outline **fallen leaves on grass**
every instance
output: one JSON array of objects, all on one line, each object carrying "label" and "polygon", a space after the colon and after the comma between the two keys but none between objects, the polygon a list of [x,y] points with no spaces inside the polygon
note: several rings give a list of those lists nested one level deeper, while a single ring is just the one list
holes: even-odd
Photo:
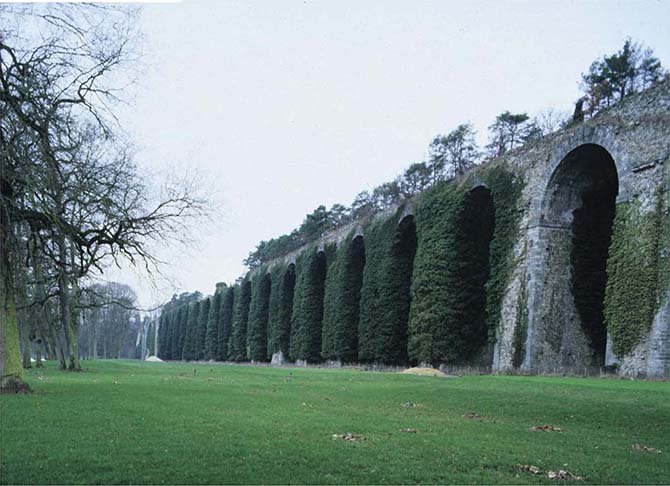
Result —
[{"label": "fallen leaves on grass", "polygon": [[[547,471],[546,476],[550,479],[555,479],[573,481],[583,481],[584,477],[576,475],[566,470],[560,470],[556,471]],[[532,465],[527,465],[517,464],[516,469],[520,471],[529,473],[535,475],[544,475],[545,471],[536,466]]]},{"label": "fallen leaves on grass", "polygon": [[471,412],[463,415],[463,418],[470,419],[480,420],[484,420],[488,417],[479,414],[475,412]]},{"label": "fallen leaves on grass", "polygon": [[413,428],[404,428],[399,431],[406,433],[417,433],[417,429]]},{"label": "fallen leaves on grass", "polygon": [[658,453],[662,453],[662,451],[658,449],[640,444],[634,444],[632,447],[633,450],[644,451],[642,452]]},{"label": "fallen leaves on grass", "polygon": [[548,425],[543,425],[535,426],[531,427],[531,430],[535,431],[552,432],[562,432],[562,428],[558,427],[546,424]]},{"label": "fallen leaves on grass", "polygon": [[341,434],[333,434],[332,437],[333,440],[342,440],[352,442],[360,442],[366,440],[365,436],[359,434],[355,434],[348,432],[349,433]]},{"label": "fallen leaves on grass", "polygon": [[573,481],[583,481],[584,477],[579,476],[575,475],[568,471],[564,470],[560,470],[556,471],[547,471],[547,477],[551,479],[555,479]]},{"label": "fallen leaves on grass", "polygon": [[524,472],[527,472],[538,475],[539,474],[543,474],[543,472],[539,467],[531,465],[525,465],[517,464],[517,469]]}]

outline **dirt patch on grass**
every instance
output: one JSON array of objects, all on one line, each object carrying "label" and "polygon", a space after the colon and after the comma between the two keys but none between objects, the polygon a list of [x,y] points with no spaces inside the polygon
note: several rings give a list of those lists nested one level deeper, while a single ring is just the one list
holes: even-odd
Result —
[{"label": "dirt patch on grass", "polygon": [[409,374],[423,376],[431,376],[446,377],[448,376],[439,370],[432,368],[412,367],[414,368],[409,368],[402,371],[399,373],[405,374]]}]

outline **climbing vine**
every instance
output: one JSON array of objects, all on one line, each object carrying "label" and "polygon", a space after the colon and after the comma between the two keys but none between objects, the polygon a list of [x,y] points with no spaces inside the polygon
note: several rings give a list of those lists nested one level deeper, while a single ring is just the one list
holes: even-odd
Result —
[{"label": "climbing vine", "polygon": [[251,279],[251,299],[249,311],[248,332],[247,340],[249,348],[249,358],[254,361],[263,362],[268,360],[267,348],[268,334],[268,327],[269,305],[271,286],[271,279],[266,266],[261,266]]},{"label": "climbing vine", "polygon": [[662,214],[660,203],[655,211],[642,212],[639,201],[618,203],[614,220],[612,238],[607,266],[607,282],[604,311],[607,329],[613,340],[613,351],[618,356],[628,355],[650,329],[657,306],[659,291],[660,244]]},{"label": "climbing vine", "polygon": [[271,288],[269,306],[268,341],[268,357],[280,351],[288,357],[291,326],[291,317],[293,304],[295,283],[296,278],[295,269],[295,264],[286,265],[282,263],[274,266],[271,272]]},{"label": "climbing vine", "polygon": [[516,317],[512,339],[512,364],[514,368],[518,368],[522,365],[525,358],[526,350],[526,343],[528,327],[528,312],[527,299],[528,295],[527,284],[527,279],[524,272],[520,280],[520,286],[516,306]]},{"label": "climbing vine", "polygon": [[292,317],[291,322],[291,333],[289,351],[292,360],[304,360],[311,363],[321,362],[321,342],[325,284],[328,261],[333,257],[336,250],[335,245],[327,245],[324,251],[320,251],[314,246],[300,254],[297,261],[297,273]]},{"label": "climbing vine", "polygon": [[364,241],[362,236],[355,237],[352,231],[342,243],[338,249],[333,262],[327,271],[322,338],[322,355],[324,359],[333,360],[340,360],[344,362],[356,362],[358,358],[358,331],[360,295],[362,285],[363,271],[365,264],[365,250]]},{"label": "climbing vine", "polygon": [[232,334],[229,347],[229,359],[236,361],[248,361],[247,336],[249,309],[251,298],[251,283],[248,277],[244,277],[246,278],[237,286],[234,299],[235,303],[232,325]]},{"label": "climbing vine", "polygon": [[411,361],[437,364],[470,362],[477,359],[487,344],[494,340],[496,327],[499,321],[502,299],[514,266],[513,247],[520,219],[518,206],[522,185],[504,165],[483,167],[464,180],[443,183],[422,194],[417,203],[418,248],[413,277],[409,340],[409,355]]},{"label": "climbing vine", "polygon": [[373,362],[381,362],[384,357],[384,343],[381,337],[381,327],[383,326],[384,304],[383,298],[384,294],[383,276],[385,269],[385,260],[389,254],[401,212],[400,210],[391,216],[373,221],[366,226],[364,234],[365,242],[365,261],[360,298],[360,308],[358,328],[358,339],[359,343],[358,358],[360,362],[368,363]]}]

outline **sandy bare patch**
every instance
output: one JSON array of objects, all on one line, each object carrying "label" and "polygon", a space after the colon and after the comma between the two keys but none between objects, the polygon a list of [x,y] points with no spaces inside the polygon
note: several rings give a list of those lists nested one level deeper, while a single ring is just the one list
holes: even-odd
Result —
[{"label": "sandy bare patch", "polygon": [[400,372],[400,373],[405,374],[409,374],[423,376],[432,376],[447,377],[444,373],[438,370],[433,368],[413,367],[414,368],[409,368]]}]

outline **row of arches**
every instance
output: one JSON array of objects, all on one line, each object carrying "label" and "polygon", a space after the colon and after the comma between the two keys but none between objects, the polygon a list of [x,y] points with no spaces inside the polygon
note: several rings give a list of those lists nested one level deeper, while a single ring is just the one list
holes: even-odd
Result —
[{"label": "row of arches", "polygon": [[[415,257],[419,248],[416,215],[402,214],[352,235],[337,248],[329,247],[309,250],[299,257],[297,262],[277,266],[271,270],[259,272],[253,279],[249,316],[249,358],[256,361],[266,361],[279,352],[288,359],[314,363],[328,360],[350,363],[358,362],[402,365],[424,361],[419,355],[410,353],[411,316]],[[441,349],[438,341],[467,343],[467,350],[453,359],[469,358],[478,353],[488,344],[489,330],[486,319],[486,286],[489,276],[489,246],[493,237],[495,214],[491,191],[481,184],[468,192],[451,225],[454,231],[453,244],[450,268],[439,268],[445,262],[437,262],[431,272],[448,273],[453,284],[449,292],[451,326],[437,327],[433,337],[435,350]]]},{"label": "row of arches", "polygon": [[[305,250],[292,261],[259,270],[231,288],[220,299],[221,311],[208,321],[218,327],[218,344],[204,349],[216,349],[219,359],[268,361],[280,353],[285,359],[313,363],[329,361],[389,364],[473,364],[488,368],[504,352],[515,367],[538,369],[547,366],[603,366],[608,350],[604,303],[607,287],[607,264],[619,185],[617,169],[612,156],[601,145],[585,144],[570,152],[560,161],[533,203],[537,204],[536,219],[528,219],[528,228],[522,227],[521,195],[524,187],[506,170],[491,169],[486,180],[466,187],[466,182],[444,184],[424,193],[416,203],[416,212],[406,207],[387,219],[377,219],[349,235],[339,246],[326,245]],[[171,341],[179,351],[184,318],[177,311]],[[504,320],[515,319],[505,295],[517,289],[516,320],[511,328]],[[509,285],[513,278],[521,278],[521,285]],[[502,349],[499,344],[512,341],[512,346]]]}]

